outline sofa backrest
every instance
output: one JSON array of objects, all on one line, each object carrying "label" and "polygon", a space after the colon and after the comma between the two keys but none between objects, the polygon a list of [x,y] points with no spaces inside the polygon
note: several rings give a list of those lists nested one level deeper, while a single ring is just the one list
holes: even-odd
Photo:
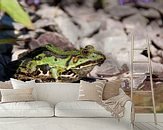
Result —
[{"label": "sofa backrest", "polygon": [[37,100],[42,100],[47,101],[55,105],[57,103],[63,101],[74,101],[78,99],[79,89],[80,84],[78,83],[56,83],[52,82],[54,83],[36,83],[37,87],[36,88],[37,96]]}]

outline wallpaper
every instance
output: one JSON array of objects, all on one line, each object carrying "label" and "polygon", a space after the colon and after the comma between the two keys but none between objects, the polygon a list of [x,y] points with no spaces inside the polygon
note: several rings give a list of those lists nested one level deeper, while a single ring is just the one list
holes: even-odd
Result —
[{"label": "wallpaper", "polygon": [[[11,77],[14,78],[25,81],[34,79],[37,82],[78,82],[82,79],[88,81],[94,81],[97,79],[105,79],[109,81],[117,79],[121,79],[121,88],[130,96],[131,76],[131,42],[134,41],[134,48],[142,49],[135,51],[133,60],[138,61],[148,61],[148,56],[147,47],[149,42],[150,52],[150,59],[152,66],[154,90],[155,94],[156,108],[157,112],[163,112],[163,39],[163,27],[162,10],[163,4],[161,0],[134,0],[136,1],[128,0],[82,0],[66,0],[62,1],[52,0],[20,0],[21,7],[26,7],[25,10],[29,17],[33,26],[29,28],[29,27],[20,23],[12,17],[12,12],[8,13],[1,13],[0,21],[0,44],[0,58],[0,81],[8,81]],[[134,79],[133,86],[134,90],[150,91],[150,80],[148,66],[147,64],[135,64],[133,70],[136,73],[143,73]],[[152,101],[150,93],[140,94],[142,93],[134,93],[134,101],[136,105],[151,105]],[[152,112],[151,109],[140,109],[135,112]]]}]

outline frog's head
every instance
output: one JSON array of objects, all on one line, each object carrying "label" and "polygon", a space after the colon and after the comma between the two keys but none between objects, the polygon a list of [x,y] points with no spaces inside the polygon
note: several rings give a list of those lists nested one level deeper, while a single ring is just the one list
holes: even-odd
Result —
[{"label": "frog's head", "polygon": [[74,81],[78,80],[82,77],[86,77],[89,72],[97,65],[101,65],[105,60],[106,59],[104,55],[100,52],[96,50],[95,49],[93,46],[89,45],[84,48],[81,48],[78,53],[74,54],[76,55],[71,55],[71,57],[68,61],[66,66],[66,71],[63,72],[61,76],[63,81],[63,79],[65,80],[69,80]]},{"label": "frog's head", "polygon": [[100,65],[104,62],[106,58],[105,58],[104,54],[103,54],[100,52],[94,49],[96,48],[92,47],[94,46],[88,45],[84,48],[81,48],[80,51],[81,52],[77,55],[72,56],[72,57],[69,63],[68,68],[84,68],[90,66]]}]

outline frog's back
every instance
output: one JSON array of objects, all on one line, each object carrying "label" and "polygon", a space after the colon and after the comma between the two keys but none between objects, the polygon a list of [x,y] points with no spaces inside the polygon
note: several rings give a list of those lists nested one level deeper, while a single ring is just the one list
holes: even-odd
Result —
[{"label": "frog's back", "polygon": [[31,51],[24,53],[19,56],[19,60],[23,60],[28,58],[32,58],[32,59],[37,56],[43,53],[48,56],[54,56],[63,58],[67,58],[69,55],[78,55],[80,52],[77,50],[66,51],[54,46],[55,45],[49,44],[44,45],[46,46],[42,46]]}]

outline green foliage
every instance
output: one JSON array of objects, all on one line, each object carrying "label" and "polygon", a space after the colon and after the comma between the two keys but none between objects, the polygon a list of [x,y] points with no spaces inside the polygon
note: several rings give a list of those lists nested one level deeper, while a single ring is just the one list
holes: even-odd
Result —
[{"label": "green foliage", "polygon": [[1,10],[5,12],[11,17],[12,17],[13,20],[24,25],[26,27],[30,29],[34,29],[34,27],[31,21],[29,16],[28,15],[20,5],[17,0],[0,0],[0,10]]}]

